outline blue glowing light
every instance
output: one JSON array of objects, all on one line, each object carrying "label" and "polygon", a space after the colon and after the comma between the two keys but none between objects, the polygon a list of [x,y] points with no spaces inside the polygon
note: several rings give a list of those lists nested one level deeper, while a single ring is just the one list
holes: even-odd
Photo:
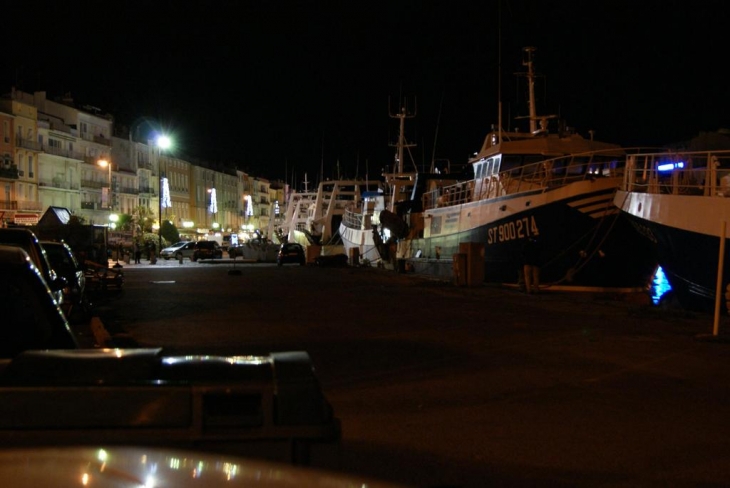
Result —
[{"label": "blue glowing light", "polygon": [[658,305],[664,295],[672,289],[666,276],[662,268],[659,266],[652,281],[651,289],[652,301],[654,305]]},{"label": "blue glowing light", "polygon": [[683,169],[685,165],[684,166],[684,162],[678,162],[676,163],[667,163],[661,164],[657,166],[658,171],[672,171],[676,169]]}]

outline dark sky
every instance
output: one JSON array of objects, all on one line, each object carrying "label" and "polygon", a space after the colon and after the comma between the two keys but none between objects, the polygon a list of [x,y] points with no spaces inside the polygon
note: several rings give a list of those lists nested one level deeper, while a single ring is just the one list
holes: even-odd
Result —
[{"label": "dark sky", "polygon": [[407,96],[417,116],[408,122],[407,134],[418,146],[413,153],[418,164],[429,165],[433,156],[461,164],[478,149],[490,126],[496,124],[500,78],[504,120],[526,114],[525,84],[513,74],[522,71],[522,47],[536,46],[536,70],[545,77],[537,84],[538,113],[557,114],[582,134],[594,129],[597,139],[629,145],[664,145],[730,125],[730,77],[726,73],[730,35],[727,30],[730,9],[726,1],[624,0],[574,1],[480,0],[366,1],[221,0],[209,2],[151,1],[43,2],[28,0],[3,6],[5,50],[0,66],[0,89],[4,94],[14,85],[25,91],[45,90],[51,99],[69,91],[77,103],[92,105],[114,115],[117,124],[131,125],[142,119],[155,120],[174,133],[180,156],[234,164],[257,175],[273,179],[316,178],[322,165],[326,176],[335,176],[338,160],[342,176],[372,174],[392,161],[398,125],[388,114],[397,110],[399,96]]}]

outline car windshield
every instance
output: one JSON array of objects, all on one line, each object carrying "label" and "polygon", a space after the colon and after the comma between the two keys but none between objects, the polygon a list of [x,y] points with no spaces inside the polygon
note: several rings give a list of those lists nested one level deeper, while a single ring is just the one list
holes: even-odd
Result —
[{"label": "car windshield", "polygon": [[43,246],[46,252],[48,258],[54,267],[57,266],[67,266],[76,269],[80,267],[75,257],[71,251],[60,244],[48,243],[42,243]]}]

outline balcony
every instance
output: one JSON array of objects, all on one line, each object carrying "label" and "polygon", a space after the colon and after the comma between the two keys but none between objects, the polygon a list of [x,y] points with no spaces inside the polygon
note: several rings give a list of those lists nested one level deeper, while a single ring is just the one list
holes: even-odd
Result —
[{"label": "balcony", "polygon": [[43,209],[43,205],[39,202],[21,200],[16,202],[17,204],[17,210],[39,211]]},{"label": "balcony", "polygon": [[81,202],[81,209],[91,210],[95,210],[98,208],[100,208],[100,204],[96,202]]},{"label": "balcony", "polygon": [[84,155],[81,153],[76,151],[72,151],[68,149],[47,145],[43,145],[42,150],[47,154],[79,160],[84,160]]},{"label": "balcony", "polygon": [[19,171],[17,166],[13,165],[9,167],[4,167],[0,168],[0,178],[15,179],[19,179]]},{"label": "balcony", "polygon": [[104,182],[89,180],[82,180],[81,182],[81,186],[85,188],[100,189],[104,187],[108,187],[108,182]]},{"label": "balcony", "polygon": [[39,187],[45,187],[61,189],[72,190],[78,190],[80,185],[66,181],[63,181],[57,178],[52,179],[54,180],[43,180],[39,181]]},{"label": "balcony", "polygon": [[111,140],[106,138],[101,135],[95,135],[94,137],[93,135],[93,140],[95,143],[102,144],[107,146],[111,146],[112,145]]},{"label": "balcony", "polygon": [[35,151],[41,151],[41,144],[36,141],[19,138],[16,138],[16,147],[22,148]]}]

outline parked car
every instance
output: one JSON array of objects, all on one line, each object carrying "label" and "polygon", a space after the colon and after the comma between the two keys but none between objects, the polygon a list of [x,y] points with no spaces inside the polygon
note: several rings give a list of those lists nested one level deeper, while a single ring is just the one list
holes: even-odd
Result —
[{"label": "parked car", "polygon": [[192,259],[193,254],[195,250],[195,242],[189,241],[180,241],[162,250],[160,254],[161,257],[167,260],[171,258],[178,260],[182,257]]},{"label": "parked car", "polygon": [[2,313],[0,324],[0,358],[12,358],[24,351],[32,349],[76,349],[78,345],[66,318],[40,270],[26,251],[17,245],[0,245],[0,274],[3,278],[0,282],[0,309]]},{"label": "parked car", "polygon": [[215,241],[202,240],[195,243],[193,254],[191,258],[192,261],[196,261],[202,259],[222,259],[222,250],[219,244]]},{"label": "parked car", "polygon": [[280,247],[277,258],[277,264],[281,266],[286,263],[297,263],[303,266],[306,262],[305,253],[303,246],[297,243],[285,243]]},{"label": "parked car", "polygon": [[234,246],[228,246],[227,251],[229,258],[235,259],[237,257],[243,257],[243,249],[242,245],[232,245]]},{"label": "parked car", "polygon": [[35,234],[29,229],[17,227],[19,228],[0,228],[0,244],[18,247],[24,250],[38,269],[59,305],[63,303],[64,294],[63,290],[67,285],[67,281],[58,275],[48,260],[46,252],[41,245]]},{"label": "parked car", "polygon": [[86,297],[86,280],[84,270],[78,262],[71,248],[65,242],[47,241],[39,241],[46,252],[49,261],[55,272],[66,280],[67,285],[64,289],[64,302],[62,307],[68,318],[76,307],[81,310],[86,308],[88,304]]}]

